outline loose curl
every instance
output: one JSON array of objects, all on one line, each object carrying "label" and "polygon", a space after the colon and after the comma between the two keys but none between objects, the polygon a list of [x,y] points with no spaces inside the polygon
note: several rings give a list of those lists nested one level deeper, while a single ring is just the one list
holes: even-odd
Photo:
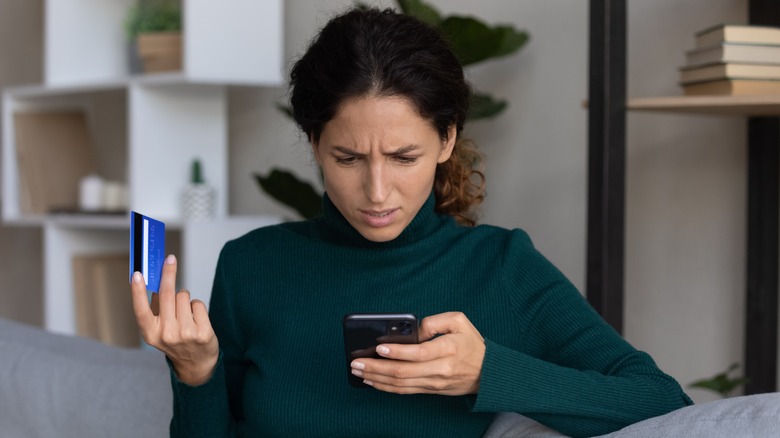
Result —
[{"label": "loose curl", "polygon": [[452,155],[449,160],[437,166],[434,184],[434,192],[437,200],[435,209],[438,213],[452,215],[459,224],[470,226],[475,226],[477,221],[473,207],[483,201],[485,196],[485,179],[482,169],[482,157],[472,141],[460,139],[456,143]]},{"label": "loose curl", "polygon": [[460,138],[468,110],[471,92],[463,74],[463,68],[450,48],[436,29],[410,16],[397,13],[391,9],[355,8],[330,20],[323,28],[304,54],[293,66],[290,77],[292,115],[300,128],[313,143],[319,141],[324,125],[334,117],[341,104],[348,99],[364,96],[388,97],[399,96],[406,98],[424,119],[429,120],[443,141],[447,139],[450,125],[456,126],[456,144],[450,159],[437,167],[434,185],[437,212],[453,216],[461,224],[472,226],[476,224],[472,209],[484,199],[485,180],[481,168],[482,158],[473,143]]}]

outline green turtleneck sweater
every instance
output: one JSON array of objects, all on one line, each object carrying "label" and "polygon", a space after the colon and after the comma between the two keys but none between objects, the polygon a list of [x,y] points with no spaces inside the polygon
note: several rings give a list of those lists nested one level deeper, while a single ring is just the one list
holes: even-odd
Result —
[{"label": "green turtleneck sweater", "polygon": [[[225,245],[219,258],[210,305],[210,319],[218,337],[221,353],[211,380],[195,388],[173,379],[174,411],[170,434],[183,437],[260,436],[481,437],[497,411],[519,412],[567,435],[580,436],[603,434],[692,403],[673,379],[660,371],[649,356],[632,348],[594,312],[573,285],[534,248],[525,232],[489,226],[464,227],[434,212],[433,194],[406,230],[392,242],[380,243],[368,241],[355,231],[326,197],[323,216],[316,219],[261,228]],[[354,388],[348,384],[341,323],[344,314],[356,312],[414,312],[419,318],[449,311],[462,311],[486,340],[486,352],[477,396],[396,395],[369,388]]]}]

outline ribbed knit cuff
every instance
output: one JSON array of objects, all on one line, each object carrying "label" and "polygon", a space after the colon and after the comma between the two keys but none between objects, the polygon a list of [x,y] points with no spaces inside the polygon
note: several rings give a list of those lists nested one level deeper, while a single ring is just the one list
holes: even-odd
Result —
[{"label": "ribbed knit cuff", "polygon": [[510,407],[516,407],[519,399],[523,397],[518,391],[518,385],[512,384],[520,378],[526,378],[527,376],[519,377],[525,367],[522,363],[518,363],[517,352],[497,344],[488,339],[485,339],[486,348],[480,380],[480,388],[472,411],[477,412],[501,412],[511,410]]},{"label": "ribbed knit cuff", "polygon": [[201,385],[193,386],[180,381],[176,375],[170,360],[166,357],[170,371],[174,400],[174,415],[171,425],[171,436],[193,437],[198,436],[223,436],[230,427],[229,421],[231,417],[228,402],[224,365],[221,351],[212,376]]}]

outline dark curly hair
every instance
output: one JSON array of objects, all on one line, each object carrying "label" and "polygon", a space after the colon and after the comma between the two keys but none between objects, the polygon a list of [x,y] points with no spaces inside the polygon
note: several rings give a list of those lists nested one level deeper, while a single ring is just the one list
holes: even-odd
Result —
[{"label": "dark curly hair", "polygon": [[[334,117],[341,103],[348,99],[367,95],[384,97],[401,96],[409,100],[423,118],[430,121],[443,140],[447,140],[449,127],[454,124],[459,138],[465,122],[471,93],[463,73],[463,68],[449,46],[436,29],[410,16],[388,10],[354,8],[331,19],[312,42],[303,56],[295,63],[291,72],[291,104],[293,116],[300,129],[314,142],[318,141],[326,123]],[[484,176],[480,170],[482,159],[472,143],[458,138],[451,158],[437,167],[434,185],[437,212],[450,215],[463,224],[473,226],[476,222],[470,209],[484,199]]]}]

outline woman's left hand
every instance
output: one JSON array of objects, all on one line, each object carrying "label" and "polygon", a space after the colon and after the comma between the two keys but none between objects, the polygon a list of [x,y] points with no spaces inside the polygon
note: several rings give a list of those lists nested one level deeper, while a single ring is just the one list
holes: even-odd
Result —
[{"label": "woman's left hand", "polygon": [[403,394],[425,393],[447,395],[477,394],[485,350],[484,339],[463,313],[457,312],[449,312],[431,316],[423,319],[419,331],[420,344],[380,344],[376,350],[381,357],[394,360],[363,358],[354,360],[351,364],[353,374],[364,379],[364,382],[382,391]]}]

